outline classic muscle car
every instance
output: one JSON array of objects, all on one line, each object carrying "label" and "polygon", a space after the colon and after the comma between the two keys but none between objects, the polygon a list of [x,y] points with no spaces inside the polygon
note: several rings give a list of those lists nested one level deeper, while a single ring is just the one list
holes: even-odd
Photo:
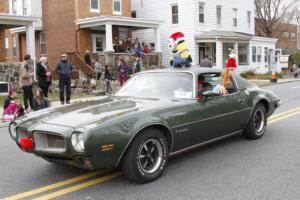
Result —
[{"label": "classic muscle car", "polygon": [[[220,95],[214,91],[215,86],[222,82],[221,71],[213,69],[193,67],[189,69],[160,69],[143,72],[136,74],[113,96],[97,100],[71,104],[47,109],[31,113],[10,123],[9,130],[11,136],[21,150],[34,154],[50,162],[72,165],[91,170],[102,168],[115,168],[119,166],[127,177],[134,181],[143,183],[152,181],[160,177],[166,166],[169,156],[236,134],[244,134],[246,138],[253,139],[261,138],[265,132],[268,118],[281,103],[279,97],[272,92],[258,87],[237,74],[233,74],[230,85],[226,89],[229,95]],[[205,90],[204,85],[208,86]]]}]

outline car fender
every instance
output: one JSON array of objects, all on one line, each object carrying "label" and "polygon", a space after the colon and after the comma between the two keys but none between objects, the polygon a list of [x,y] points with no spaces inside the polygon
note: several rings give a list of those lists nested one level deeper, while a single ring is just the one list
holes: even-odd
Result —
[{"label": "car fender", "polygon": [[119,165],[122,159],[122,158],[128,149],[133,140],[144,130],[151,127],[155,127],[160,126],[165,127],[168,131],[170,135],[170,141],[169,152],[171,152],[174,142],[174,133],[172,129],[170,127],[166,122],[158,121],[154,121],[150,123],[148,123],[136,130],[135,133],[134,133],[124,149],[120,156],[116,165],[117,166]]}]

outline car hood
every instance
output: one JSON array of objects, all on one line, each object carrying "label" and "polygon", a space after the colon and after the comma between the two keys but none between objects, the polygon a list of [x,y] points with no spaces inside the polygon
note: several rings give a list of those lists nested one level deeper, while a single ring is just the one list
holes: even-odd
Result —
[{"label": "car hood", "polygon": [[142,110],[149,109],[157,107],[160,101],[159,99],[144,99],[122,98],[112,97],[114,98],[107,98],[100,100],[84,102],[72,104],[44,110],[44,111],[33,112],[33,113],[28,115],[28,117],[25,121],[37,122],[38,121],[43,123],[64,126],[73,127],[75,128],[84,126],[89,124],[94,123],[100,124],[125,115]]}]

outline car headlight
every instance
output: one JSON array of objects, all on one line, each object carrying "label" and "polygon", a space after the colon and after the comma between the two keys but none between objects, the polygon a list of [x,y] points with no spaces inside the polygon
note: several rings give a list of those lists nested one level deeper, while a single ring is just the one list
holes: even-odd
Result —
[{"label": "car headlight", "polygon": [[18,125],[16,122],[12,122],[11,124],[10,122],[9,128],[9,132],[12,138],[15,140],[17,139],[17,133],[16,129]]},{"label": "car headlight", "polygon": [[81,132],[74,132],[71,137],[71,142],[75,151],[80,152],[84,152],[84,134]]}]

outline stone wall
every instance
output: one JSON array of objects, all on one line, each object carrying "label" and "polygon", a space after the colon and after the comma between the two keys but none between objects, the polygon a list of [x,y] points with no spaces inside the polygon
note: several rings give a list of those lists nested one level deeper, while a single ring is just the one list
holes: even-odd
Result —
[{"label": "stone wall", "polygon": [[[124,59],[128,65],[132,66],[133,61],[131,55],[133,54],[129,53],[122,53],[104,52],[106,53],[92,54],[92,59],[95,60],[99,60],[102,64],[106,64],[112,67],[113,71],[115,71],[117,70],[118,62],[119,59]],[[156,68],[160,68],[162,65],[162,60],[161,53],[152,53],[150,54],[145,54],[143,58],[143,61],[145,70],[153,69]]]},{"label": "stone wall", "polygon": [[12,88],[19,90],[19,71],[21,63],[16,63],[0,62],[0,81],[4,81],[9,83],[11,89]]}]

